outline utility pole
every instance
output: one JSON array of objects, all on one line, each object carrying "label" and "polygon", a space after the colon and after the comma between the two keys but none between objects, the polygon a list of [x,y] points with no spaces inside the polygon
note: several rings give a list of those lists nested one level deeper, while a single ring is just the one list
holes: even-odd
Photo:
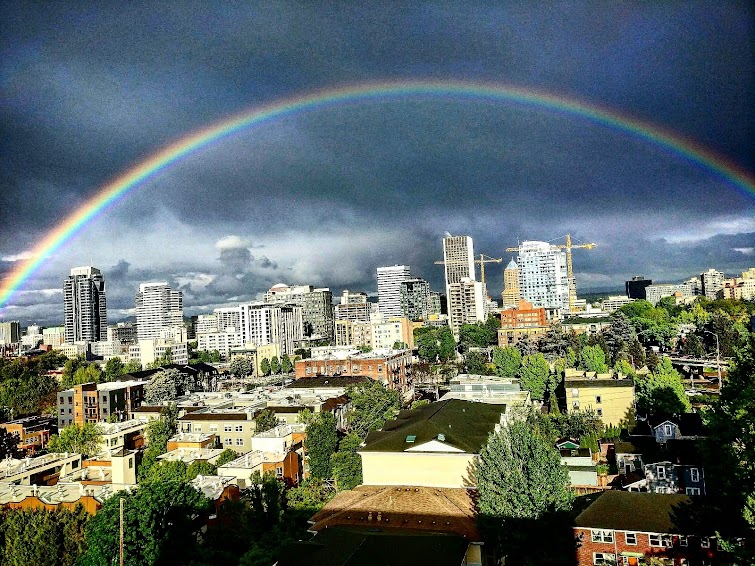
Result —
[{"label": "utility pole", "polygon": [[119,513],[120,522],[119,529],[119,538],[120,536],[119,545],[119,562],[120,566],[124,566],[124,499],[125,498],[121,497],[119,502],[120,506]]}]

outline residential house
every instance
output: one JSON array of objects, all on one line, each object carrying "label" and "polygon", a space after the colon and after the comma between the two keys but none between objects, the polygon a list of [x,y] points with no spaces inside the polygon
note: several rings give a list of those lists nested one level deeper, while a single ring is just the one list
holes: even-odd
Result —
[{"label": "residential house", "polygon": [[395,420],[386,421],[381,430],[369,432],[359,452],[362,458],[364,485],[405,485],[453,488],[465,488],[473,485],[470,470],[474,460],[490,436],[505,420],[506,406],[452,399],[431,404],[418,409],[401,411]]},{"label": "residential house", "polygon": [[632,379],[611,374],[599,374],[566,368],[564,382],[566,406],[567,412],[577,412],[592,409],[606,425],[617,425],[626,418],[634,406],[634,384]]},{"label": "residential house", "polygon": [[730,563],[718,545],[715,537],[717,532],[733,535],[743,532],[736,513],[726,512],[722,504],[702,498],[691,498],[684,495],[672,494],[640,493],[611,490],[603,493],[575,519],[574,533],[578,540],[576,559],[578,566],[611,565],[639,566],[652,557],[661,559],[675,566],[691,564]]}]

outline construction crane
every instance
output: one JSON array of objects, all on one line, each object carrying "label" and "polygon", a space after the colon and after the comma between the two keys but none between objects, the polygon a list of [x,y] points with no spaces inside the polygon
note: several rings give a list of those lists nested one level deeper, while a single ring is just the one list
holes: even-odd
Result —
[{"label": "construction crane", "polygon": [[[493,258],[483,254],[479,254],[480,259],[474,260],[474,263],[479,264],[480,268],[481,282],[485,285],[485,269],[484,267],[485,263],[501,263],[503,260],[503,258]],[[444,265],[447,263],[441,260],[439,261],[435,261],[434,264],[439,265]],[[466,261],[461,260],[453,263],[460,264],[465,264]]]},{"label": "construction crane", "polygon": [[[581,249],[592,249],[598,245],[594,243],[591,243],[572,245],[570,234],[565,235],[566,244],[551,245],[556,248],[566,250],[567,262],[567,273],[569,289],[569,309],[570,313],[573,313],[576,300],[576,286],[573,273],[572,258],[572,249],[578,248]],[[510,247],[505,249],[508,252],[519,252],[520,248],[518,247]]]}]

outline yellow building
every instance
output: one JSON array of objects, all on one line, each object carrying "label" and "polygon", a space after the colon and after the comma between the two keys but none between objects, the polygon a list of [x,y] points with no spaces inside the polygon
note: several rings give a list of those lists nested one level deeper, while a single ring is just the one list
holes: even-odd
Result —
[{"label": "yellow building", "polygon": [[565,380],[566,402],[567,411],[576,412],[591,409],[600,417],[605,425],[618,425],[628,414],[634,403],[634,384],[631,378],[618,378],[610,374],[602,374],[588,373],[568,368],[566,372]]},{"label": "yellow building", "polygon": [[471,465],[490,435],[501,422],[505,406],[452,399],[438,402],[412,411],[401,411],[397,419],[386,422],[381,431],[370,431],[360,452],[363,468],[364,485],[393,486],[409,485],[442,488],[461,488],[473,486],[469,471]]}]

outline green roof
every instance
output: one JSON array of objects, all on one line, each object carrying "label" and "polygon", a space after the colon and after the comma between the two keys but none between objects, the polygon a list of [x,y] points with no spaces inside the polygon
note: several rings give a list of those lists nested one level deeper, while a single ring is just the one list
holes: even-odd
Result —
[{"label": "green roof", "polygon": [[[440,433],[444,438],[441,442],[468,453],[478,453],[500,421],[503,406],[452,399],[424,406],[414,410],[401,411],[396,419],[387,421],[381,430],[369,432],[361,451],[394,452],[402,452],[411,446],[418,446],[436,439]],[[413,442],[409,441],[409,437],[414,437]]]},{"label": "green roof", "polygon": [[716,532],[733,533],[743,532],[741,522],[738,518],[731,516],[736,514],[723,512],[727,507],[722,501],[704,496],[689,496],[678,494],[645,493],[611,490],[604,493],[575,518],[575,526],[585,528],[599,528],[617,530],[688,535],[714,536]]},{"label": "green roof", "polygon": [[460,536],[430,533],[420,534],[397,530],[337,527],[321,530],[311,541],[292,543],[284,547],[277,564],[281,566],[358,566],[416,566],[420,564],[430,564],[442,566],[456,566],[463,564],[469,542]]}]

